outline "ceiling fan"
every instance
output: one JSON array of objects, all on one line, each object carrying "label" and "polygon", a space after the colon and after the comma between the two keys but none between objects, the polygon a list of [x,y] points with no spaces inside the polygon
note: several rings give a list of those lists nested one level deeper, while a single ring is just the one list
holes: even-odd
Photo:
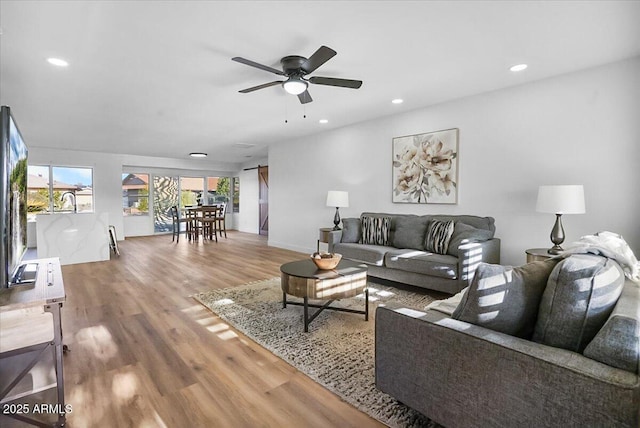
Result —
[{"label": "ceiling fan", "polygon": [[317,51],[308,58],[296,55],[286,56],[281,59],[282,71],[276,69],[241,57],[235,57],[231,60],[285,77],[287,80],[279,80],[248,88],[238,91],[241,93],[247,93],[273,86],[281,84],[286,91],[291,94],[297,95],[301,103],[305,104],[313,101],[307,89],[309,83],[314,84],[333,86],[357,89],[361,87],[362,81],[356,80],[314,76],[307,78],[305,76],[312,73],[330,59],[337,54],[335,50],[325,46],[321,46]]}]

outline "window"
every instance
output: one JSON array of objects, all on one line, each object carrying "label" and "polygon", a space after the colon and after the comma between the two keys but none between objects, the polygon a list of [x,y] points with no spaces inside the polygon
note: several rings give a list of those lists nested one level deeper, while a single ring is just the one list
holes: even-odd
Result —
[{"label": "window", "polygon": [[187,177],[181,176],[179,189],[180,193],[180,199],[181,209],[187,206],[200,205],[211,205],[219,203],[228,203],[231,196],[231,192],[230,188],[231,178],[227,177]]},{"label": "window", "polygon": [[233,180],[233,212],[238,214],[239,210],[240,202],[239,198],[240,190],[240,186],[239,177],[234,177]]},{"label": "window", "polygon": [[209,195],[210,203],[214,204],[217,203],[228,203],[230,199],[231,194],[231,190],[230,185],[231,179],[228,177],[208,177],[208,183]]},{"label": "window", "polygon": [[207,203],[201,199],[204,191],[204,179],[201,177],[180,177],[180,207],[183,208],[187,206],[193,206]]},{"label": "window", "polygon": [[49,175],[49,166],[38,166],[28,165],[28,184],[27,209],[29,214],[34,215],[38,213],[46,213],[50,212],[50,200]]},{"label": "window", "polygon": [[29,165],[28,170],[28,194],[27,201],[29,214],[46,213],[70,213],[93,212],[93,193],[92,168],[87,168],[52,166],[37,166]]},{"label": "window", "polygon": [[148,215],[149,211],[149,174],[129,173],[122,173],[123,216],[131,216]]}]

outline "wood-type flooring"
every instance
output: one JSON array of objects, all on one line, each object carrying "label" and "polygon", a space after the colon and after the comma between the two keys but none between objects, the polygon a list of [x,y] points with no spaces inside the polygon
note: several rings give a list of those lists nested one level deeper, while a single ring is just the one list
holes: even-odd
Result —
[{"label": "wood-type flooring", "polygon": [[[199,292],[280,276],[279,265],[308,255],[267,246],[266,237],[229,230],[227,239],[192,243],[182,236],[179,243],[172,243],[170,235],[129,238],[119,243],[121,257],[112,256],[110,261],[62,266],[67,298],[63,311],[64,342],[71,348],[64,358],[66,402],[72,408],[66,419],[68,427],[190,427],[384,427],[380,423],[359,411],[300,372],[232,328],[189,296]],[[27,404],[39,399],[55,403],[49,392],[22,399]],[[0,427],[27,426],[0,416]]]}]

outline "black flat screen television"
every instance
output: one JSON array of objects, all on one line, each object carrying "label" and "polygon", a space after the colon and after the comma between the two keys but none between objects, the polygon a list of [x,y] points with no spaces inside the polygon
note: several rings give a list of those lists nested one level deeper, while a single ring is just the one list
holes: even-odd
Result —
[{"label": "black flat screen television", "polygon": [[3,210],[0,220],[0,227],[2,238],[0,245],[0,259],[2,263],[0,270],[0,288],[6,288],[16,284],[32,283],[35,279],[36,274],[33,264],[22,264],[22,259],[27,248],[27,163],[28,151],[9,107],[3,105],[0,109],[1,126],[0,171],[1,186],[0,191],[0,205]]}]

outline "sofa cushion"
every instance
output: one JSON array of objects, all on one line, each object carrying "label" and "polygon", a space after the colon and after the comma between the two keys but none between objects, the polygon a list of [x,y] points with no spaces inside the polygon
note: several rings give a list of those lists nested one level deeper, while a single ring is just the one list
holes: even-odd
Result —
[{"label": "sofa cushion", "polygon": [[343,258],[345,258],[378,266],[383,266],[385,254],[389,251],[395,249],[392,247],[352,243],[336,243],[333,248],[334,252],[342,254]]},{"label": "sofa cushion", "polygon": [[452,314],[452,318],[478,325],[500,332],[525,339],[530,339],[534,331],[539,305],[547,283],[547,279],[559,260],[554,258],[546,260],[530,263],[517,267],[506,266],[481,263],[478,267],[471,283],[461,302]]},{"label": "sofa cushion", "polygon": [[444,255],[407,249],[389,249],[384,258],[384,265],[388,268],[395,269],[437,277],[451,279],[457,279],[458,265],[458,258],[448,255]]},{"label": "sofa cushion", "polygon": [[391,217],[373,217],[363,216],[361,219],[361,236],[360,243],[364,244],[381,245],[389,245],[389,233],[391,226]]},{"label": "sofa cushion", "polygon": [[534,333],[532,340],[543,344],[581,353],[602,327],[612,311],[621,293],[624,282],[624,273],[617,263],[605,257],[583,254],[574,254],[560,261],[551,272],[541,301]]},{"label": "sofa cushion", "polygon": [[404,249],[411,249],[424,250],[425,236],[429,218],[425,216],[419,216],[410,215],[406,216],[399,216],[393,219],[393,227],[394,231],[392,245],[397,248]]},{"label": "sofa cushion", "polygon": [[428,227],[425,242],[425,250],[440,254],[446,254],[448,249],[449,242],[454,230],[454,222],[451,220],[446,221],[430,220]]},{"label": "sofa cushion", "polygon": [[340,242],[349,243],[358,243],[361,235],[360,226],[361,223],[359,218],[343,218],[342,221],[343,226],[341,238]]},{"label": "sofa cushion", "polygon": [[623,291],[612,313],[606,323],[584,350],[585,356],[608,365],[635,373],[640,375],[640,287],[628,280],[623,287]]},{"label": "sofa cushion", "polygon": [[480,242],[488,240],[494,236],[492,230],[477,228],[459,221],[455,222],[454,231],[448,246],[447,254],[454,256],[459,256],[458,249],[461,244],[472,242]]}]

